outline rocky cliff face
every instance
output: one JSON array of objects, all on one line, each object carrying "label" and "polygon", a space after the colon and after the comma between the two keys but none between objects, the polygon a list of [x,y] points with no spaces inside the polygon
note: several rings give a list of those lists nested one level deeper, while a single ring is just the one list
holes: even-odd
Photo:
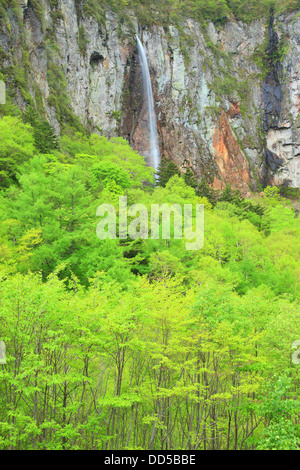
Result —
[{"label": "rocky cliff face", "polygon": [[[117,15],[108,12],[105,26],[84,15],[79,2],[74,0],[58,0],[56,8],[51,10],[50,1],[42,0],[43,11],[37,11],[29,1],[20,6],[19,18],[15,11],[7,12],[8,21],[1,26],[0,38],[2,70],[14,99],[24,111],[30,99],[24,90],[28,91],[35,105],[43,106],[50,123],[60,132],[61,123],[73,113],[89,130],[102,133],[108,137],[120,135],[129,140],[132,146],[142,154],[147,155],[147,113],[143,101],[141,70],[138,62],[135,35],[137,30],[146,50],[155,98],[161,153],[174,161],[184,171],[189,166],[199,178],[204,177],[217,188],[222,188],[228,182],[246,192],[250,189],[258,190],[259,184],[288,184],[293,187],[300,187],[300,19],[294,14],[262,19],[248,25],[231,20],[219,28],[211,23],[204,27],[189,19],[180,31],[171,25],[168,29],[161,27],[141,28],[132,12],[130,24],[122,25]],[[27,69],[26,82],[21,85],[16,78],[16,67]]]}]

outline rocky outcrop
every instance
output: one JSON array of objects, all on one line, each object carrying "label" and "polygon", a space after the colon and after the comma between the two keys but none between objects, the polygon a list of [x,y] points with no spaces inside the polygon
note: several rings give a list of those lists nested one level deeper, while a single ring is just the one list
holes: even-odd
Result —
[{"label": "rocky outcrop", "polygon": [[263,177],[268,173],[268,180],[274,184],[285,184],[294,187],[300,187],[300,122],[299,118],[300,104],[300,20],[293,14],[278,17],[277,24],[278,36],[285,48],[285,55],[280,51],[282,55],[281,62],[277,61],[271,73],[275,79],[275,87],[273,91],[273,104],[267,109],[274,109],[269,114],[271,120],[265,120],[266,141],[266,153],[265,155],[267,160],[262,172]]},{"label": "rocky outcrop", "polygon": [[[116,14],[107,12],[105,27],[85,15],[78,0],[59,0],[54,11],[47,0],[42,0],[43,19],[29,2],[25,14],[18,19],[13,11],[8,13],[9,25],[1,24],[0,40],[3,74],[15,63],[24,68],[24,56],[28,73],[27,89],[37,104],[42,103],[49,120],[59,134],[64,112],[58,113],[53,94],[62,101],[68,96],[69,103],[64,103],[91,131],[111,137],[121,135],[142,154],[146,152],[144,135],[147,131],[147,117],[143,101],[141,70],[138,62],[135,36],[138,31],[147,53],[155,100],[161,153],[174,161],[183,172],[189,166],[200,180],[203,176],[216,187],[223,187],[228,182],[243,190],[258,189],[259,183],[289,184],[294,187],[300,187],[300,132],[299,128],[300,94],[300,19],[294,14],[284,15],[276,19],[261,19],[248,25],[233,20],[220,27],[211,23],[204,27],[192,20],[187,20],[179,32],[174,26],[141,28],[132,12],[131,23],[122,24]],[[28,102],[17,81],[7,78],[7,84],[20,108],[25,110]],[[270,57],[276,52],[278,60],[271,64],[265,77],[257,58],[267,48]],[[56,96],[49,74],[54,66],[59,68],[61,85]]]},{"label": "rocky outcrop", "polygon": [[282,87],[281,83],[283,78],[283,70],[280,58],[280,48],[278,35],[274,28],[274,12],[272,9],[271,11],[267,37],[266,62],[267,73],[262,82],[262,98],[264,107],[263,128],[266,133],[271,128],[276,128],[278,125],[280,117],[283,97]]},{"label": "rocky outcrop", "polygon": [[[219,178],[215,176],[214,183],[215,189],[224,189],[224,182],[226,182],[237,187],[241,190],[246,192],[250,184],[250,179],[249,164],[238,143],[234,135],[228,119],[223,111],[220,116],[219,123],[215,129],[213,137],[213,146],[215,159],[219,172]],[[230,116],[234,112],[232,108],[226,113]]]}]

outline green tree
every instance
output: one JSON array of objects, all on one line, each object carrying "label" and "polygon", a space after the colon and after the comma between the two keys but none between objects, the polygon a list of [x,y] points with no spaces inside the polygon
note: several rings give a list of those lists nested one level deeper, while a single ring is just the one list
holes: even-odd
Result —
[{"label": "green tree", "polygon": [[198,182],[196,178],[190,168],[187,168],[186,172],[184,174],[184,180],[187,185],[193,187],[194,189],[198,186]]},{"label": "green tree", "polygon": [[300,410],[300,401],[290,398],[291,380],[288,376],[283,375],[277,378],[276,382],[268,387],[266,395],[260,407],[260,412],[265,416],[265,428],[258,442],[257,446],[258,450],[299,450],[300,444],[300,430],[296,418]]},{"label": "green tree", "polygon": [[176,175],[180,176],[181,174],[178,168],[174,162],[169,160],[165,157],[163,157],[157,171],[158,179],[158,185],[162,187],[165,187],[167,183],[170,179],[172,176]]},{"label": "green tree", "polygon": [[205,179],[206,178],[202,178],[197,188],[196,189],[196,194],[201,197],[206,197],[209,201],[210,203],[214,205],[216,204],[217,196],[217,191],[210,187]]},{"label": "green tree", "polygon": [[33,157],[35,150],[33,131],[31,126],[22,122],[19,118],[15,117],[5,116],[0,121],[0,187],[4,188],[9,186],[12,183],[17,181],[16,177],[19,166],[26,161]]}]

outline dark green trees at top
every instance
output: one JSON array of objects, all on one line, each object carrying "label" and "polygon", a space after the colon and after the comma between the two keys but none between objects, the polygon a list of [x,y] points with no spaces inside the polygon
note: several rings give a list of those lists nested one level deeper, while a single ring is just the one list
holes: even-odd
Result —
[{"label": "dark green trees at top", "polygon": [[190,168],[187,168],[187,169],[184,175],[184,180],[187,185],[195,189],[198,185],[198,182],[196,178]]},{"label": "dark green trees at top", "polygon": [[41,153],[48,154],[46,153],[51,153],[52,150],[56,150],[59,147],[57,137],[54,129],[46,120],[42,120],[32,109],[33,108],[28,108],[24,116],[24,121],[32,126],[35,144],[36,149]]},{"label": "dark green trees at top", "polygon": [[215,205],[217,198],[217,191],[210,187],[206,180],[203,178],[202,178],[196,190],[196,194],[201,197],[206,197],[212,205]]},{"label": "dark green trees at top", "polygon": [[164,187],[165,187],[167,183],[172,176],[176,175],[180,176],[181,174],[178,168],[174,162],[169,160],[165,157],[163,157],[159,166],[157,174],[158,174],[158,185]]}]

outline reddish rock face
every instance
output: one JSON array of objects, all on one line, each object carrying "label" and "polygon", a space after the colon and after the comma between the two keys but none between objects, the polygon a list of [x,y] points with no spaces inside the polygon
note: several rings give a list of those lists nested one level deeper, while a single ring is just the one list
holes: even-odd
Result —
[{"label": "reddish rock face", "polygon": [[[215,189],[223,189],[227,183],[243,191],[248,189],[250,185],[250,181],[249,164],[238,143],[234,135],[225,112],[222,112],[220,116],[219,121],[215,129],[213,139],[213,148],[215,160],[219,171],[219,177],[216,177],[213,185]],[[237,104],[235,104],[229,114],[236,115],[239,109]]]},{"label": "reddish rock face", "polygon": [[134,131],[132,135],[132,143],[133,141],[132,147],[137,150],[139,154],[145,157],[147,165],[151,166],[155,165],[154,164],[151,159],[151,148],[149,130],[149,118],[146,101],[144,103],[142,109],[140,113],[138,122]]},{"label": "reddish rock face", "polygon": [[[136,52],[132,48],[131,53],[132,60],[127,75],[124,80],[124,87],[123,91],[124,101],[123,105],[124,113],[121,129],[121,135],[130,142],[131,147],[144,157],[148,166],[155,166],[151,159],[151,150],[149,126],[149,119],[147,102],[145,98],[141,70]],[[124,61],[125,59],[126,51],[125,49],[124,56]]]}]

